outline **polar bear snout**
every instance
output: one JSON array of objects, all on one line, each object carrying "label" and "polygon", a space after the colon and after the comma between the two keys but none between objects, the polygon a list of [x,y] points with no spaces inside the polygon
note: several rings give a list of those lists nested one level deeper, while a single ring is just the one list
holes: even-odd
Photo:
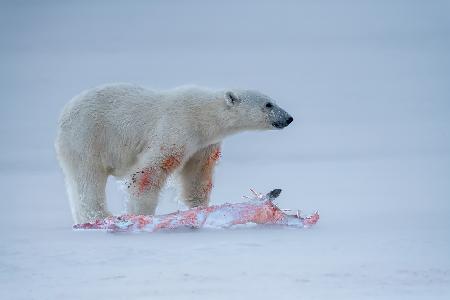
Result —
[{"label": "polar bear snout", "polygon": [[278,129],[282,129],[286,127],[291,123],[293,122],[293,117],[289,115],[286,112],[287,116],[280,120],[279,120],[272,122],[272,126]]},{"label": "polar bear snout", "polygon": [[[268,121],[272,128],[278,129],[282,129],[286,127],[294,121],[293,117],[287,112],[276,104],[271,104],[270,109],[268,116]],[[266,107],[268,107],[267,104]]]}]

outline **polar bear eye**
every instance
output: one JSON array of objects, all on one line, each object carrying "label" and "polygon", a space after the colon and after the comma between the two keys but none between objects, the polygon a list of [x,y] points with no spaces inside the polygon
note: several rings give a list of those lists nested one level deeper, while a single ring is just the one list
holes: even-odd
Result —
[{"label": "polar bear eye", "polygon": [[265,104],[265,107],[268,108],[272,108],[273,106],[273,104],[269,102]]}]

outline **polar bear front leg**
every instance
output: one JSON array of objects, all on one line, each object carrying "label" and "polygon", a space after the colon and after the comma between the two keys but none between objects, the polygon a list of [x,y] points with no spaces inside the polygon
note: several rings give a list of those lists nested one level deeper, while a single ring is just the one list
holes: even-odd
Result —
[{"label": "polar bear front leg", "polygon": [[181,171],[182,195],[184,202],[190,207],[204,206],[208,205],[213,184],[212,179],[215,166],[221,155],[220,148],[220,143],[216,143],[208,146],[196,152],[186,163]]},{"label": "polar bear front leg", "polygon": [[140,215],[153,215],[156,209],[160,192],[166,181],[168,176],[181,164],[184,154],[182,150],[174,150],[158,159],[154,160],[146,160],[150,162],[145,167],[139,168],[129,176],[128,180],[125,183],[129,193],[129,197],[127,205],[127,210],[129,214]]}]

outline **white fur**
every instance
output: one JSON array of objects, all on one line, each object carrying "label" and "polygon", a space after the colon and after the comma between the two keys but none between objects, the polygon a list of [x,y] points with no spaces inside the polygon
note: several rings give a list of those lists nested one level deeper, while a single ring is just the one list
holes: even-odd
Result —
[{"label": "white fur", "polygon": [[289,115],[275,105],[276,109],[268,110],[263,106],[270,98],[257,92],[242,90],[215,91],[196,87],[184,87],[166,91],[154,91],[127,84],[114,84],[99,87],[86,91],[77,96],[66,105],[60,117],[57,138],[55,144],[58,158],[64,173],[73,216],[75,222],[86,222],[109,215],[105,200],[105,187],[108,175],[112,175],[127,180],[130,197],[128,207],[129,213],[138,214],[153,214],[156,208],[159,192],[168,175],[176,169],[181,173],[183,194],[188,206],[205,205],[209,202],[209,189],[213,170],[212,155],[215,155],[222,139],[231,134],[244,130],[271,129],[273,120],[284,118]]}]

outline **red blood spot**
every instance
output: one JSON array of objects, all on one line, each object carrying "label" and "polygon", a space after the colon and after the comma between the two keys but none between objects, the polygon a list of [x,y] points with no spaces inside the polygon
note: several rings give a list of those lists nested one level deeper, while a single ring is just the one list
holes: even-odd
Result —
[{"label": "red blood spot", "polygon": [[310,216],[305,218],[304,221],[304,223],[308,225],[312,225],[316,224],[320,217],[318,212],[315,212],[314,214]]},{"label": "red blood spot", "polygon": [[144,172],[141,176],[139,182],[138,189],[139,187],[139,192],[143,193],[142,192],[151,184],[151,171],[148,169],[146,169],[142,172]]},{"label": "red blood spot", "polygon": [[220,159],[221,155],[221,151],[219,147],[215,148],[212,152],[210,156],[210,161],[214,162]]},{"label": "red blood spot", "polygon": [[181,155],[179,154],[177,155],[171,155],[164,159],[161,165],[161,167],[164,171],[169,172],[173,171],[175,169],[180,165],[181,161]]},{"label": "red blood spot", "polygon": [[207,184],[203,186],[201,190],[202,194],[203,197],[207,196],[211,191],[213,186],[212,181],[211,179],[210,179]]},{"label": "red blood spot", "polygon": [[217,148],[214,148],[208,158],[204,164],[202,168],[205,172],[211,172],[212,169],[215,163],[219,160],[221,156],[221,152],[219,147],[215,147]]}]

